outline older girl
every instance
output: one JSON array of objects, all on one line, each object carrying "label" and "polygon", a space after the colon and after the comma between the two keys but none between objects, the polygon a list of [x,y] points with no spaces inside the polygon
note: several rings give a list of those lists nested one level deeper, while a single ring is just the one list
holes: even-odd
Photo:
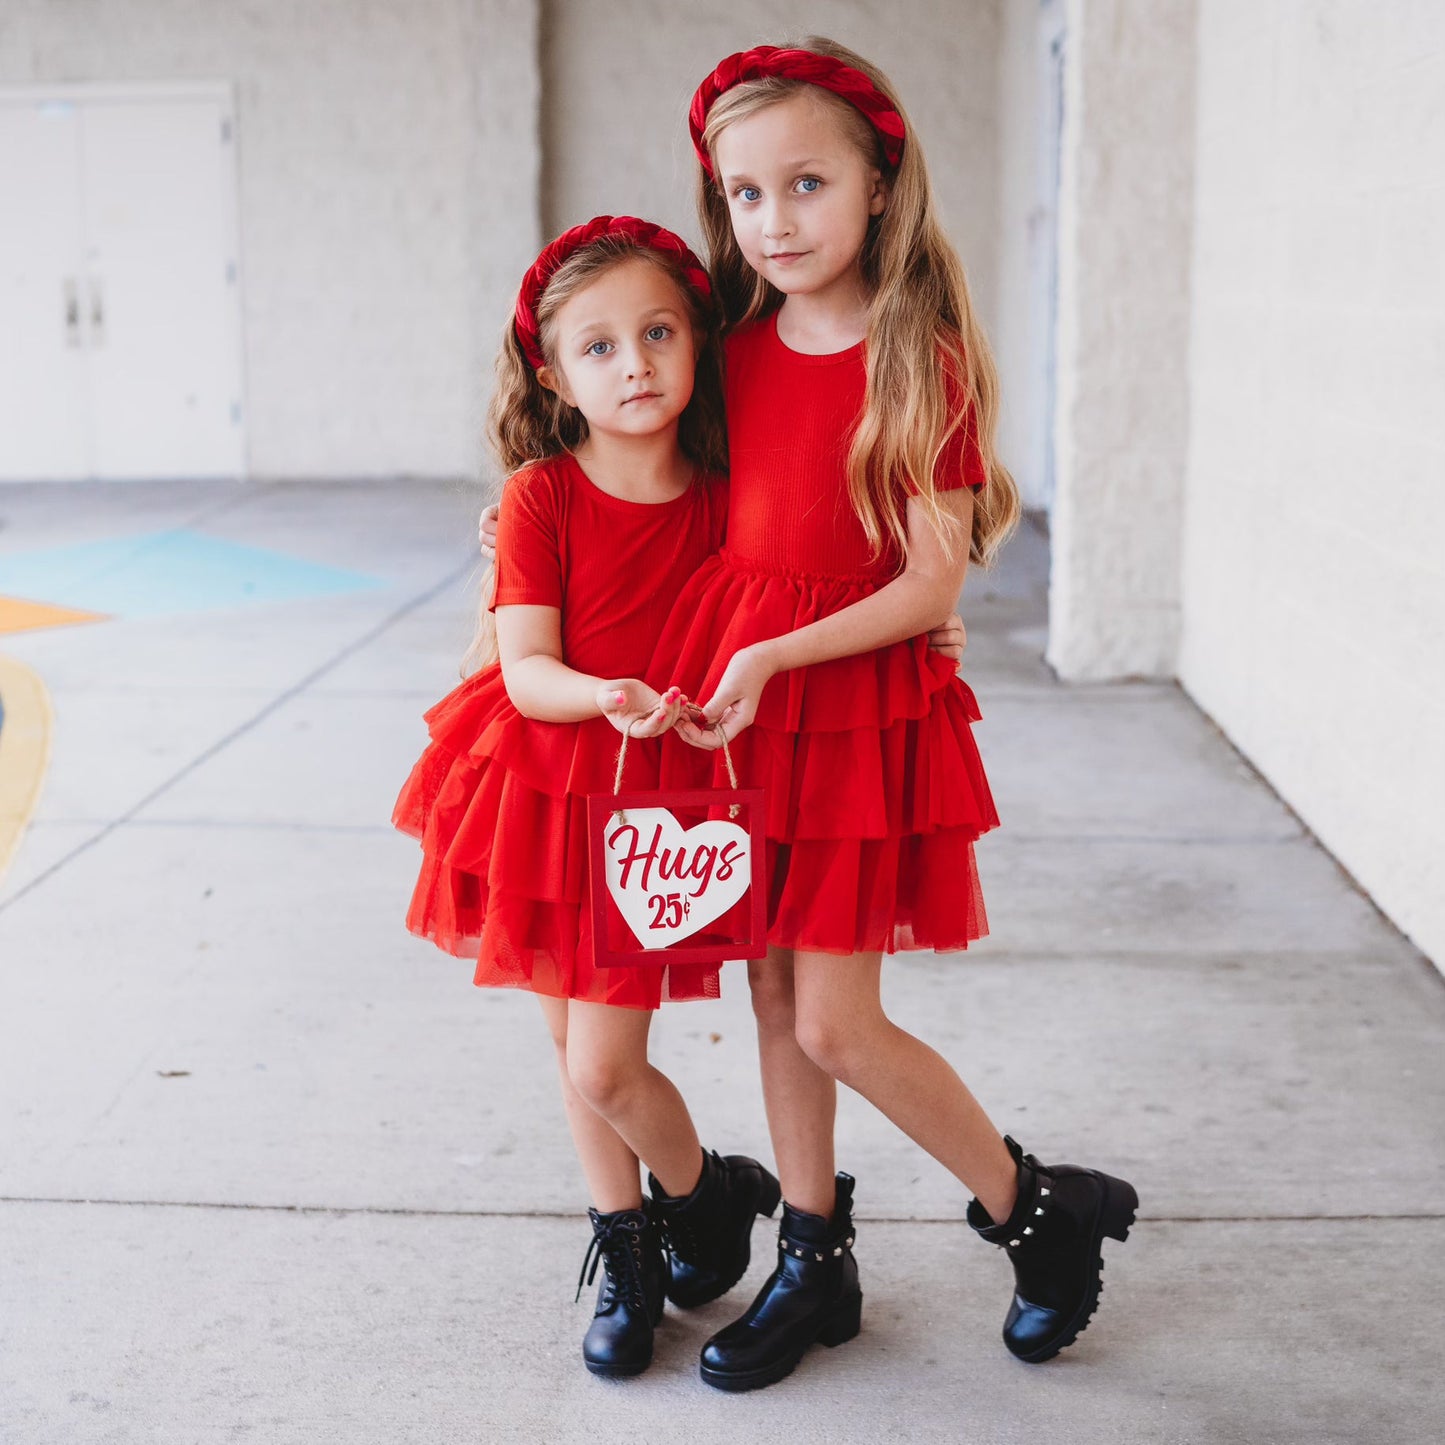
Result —
[{"label": "older girl", "polygon": [[731,466],[727,546],[680,595],[651,669],[705,700],[704,716],[679,726],[697,747],[719,747],[712,725],[733,741],[740,773],[767,791],[771,953],[750,967],[766,1104],[785,1201],[778,1266],[749,1310],[703,1348],[702,1378],[721,1389],[748,1390],[781,1379],[814,1341],[836,1346],[858,1332],[861,1304],[851,1211],[852,1178],[833,1169],[836,1080],[860,1092],[974,1192],[967,1216],[981,1237],[1006,1249],[1017,1279],[1003,1337],[1020,1359],[1044,1361],[1077,1338],[1098,1302],[1101,1237],[1126,1238],[1138,1201],[1130,1184],[1095,1170],[1042,1164],[1000,1133],[946,1059],[888,1019],[880,1000],[882,956],[900,949],[960,950],[986,931],[973,842],[998,821],[970,728],[979,715],[973,693],[919,637],[958,597],[970,560],[987,564],[1016,521],[1017,492],[993,453],[996,377],[959,262],[936,219],[920,144],[888,80],[864,59],[826,40],[794,48],[762,47],[726,58],[696,91],[689,118],[699,166],[699,210],[727,326],[727,405]]}]

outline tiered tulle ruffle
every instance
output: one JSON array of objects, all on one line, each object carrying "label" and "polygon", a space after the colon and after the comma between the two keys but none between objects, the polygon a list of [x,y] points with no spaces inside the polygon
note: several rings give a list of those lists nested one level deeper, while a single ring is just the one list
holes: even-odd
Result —
[{"label": "tiered tulle ruffle", "polygon": [[[612,790],[619,736],[601,717],[577,724],[551,724],[523,718],[507,698],[499,668],[491,667],[467,680],[426,714],[431,741],[401,791],[393,815],[395,826],[421,840],[423,864],[407,917],[407,928],[457,956],[477,959],[475,981],[478,985],[519,987],[543,994],[637,1008],[656,1008],[662,999],[718,998],[716,966],[596,967],[594,960],[588,898],[587,794]],[[662,748],[686,748],[678,738],[630,743],[624,787],[645,791],[656,786]]]},{"label": "tiered tulle ruffle", "polygon": [[[769,941],[776,946],[844,954],[911,949],[958,950],[987,933],[973,843],[999,821],[970,725],[981,718],[973,693],[955,674],[954,664],[919,640],[782,674],[767,684],[755,723],[731,745],[741,785],[765,789],[769,855]],[[744,645],[784,634],[834,613],[877,590],[876,580],[796,574],[758,568],[725,552],[703,565],[679,599],[655,656],[651,680],[660,687],[675,681],[697,700],[710,698],[730,657]],[[661,772],[663,787],[688,785],[672,773],[675,755],[665,754]],[[714,755],[713,786],[728,786],[721,753]]]}]

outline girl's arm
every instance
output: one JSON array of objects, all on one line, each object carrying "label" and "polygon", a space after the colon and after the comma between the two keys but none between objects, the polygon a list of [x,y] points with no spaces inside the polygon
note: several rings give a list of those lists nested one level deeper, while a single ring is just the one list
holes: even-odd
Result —
[{"label": "girl's arm", "polygon": [[[955,605],[966,576],[973,507],[973,493],[965,488],[937,494],[938,506],[955,523],[953,552],[946,549],[916,498],[907,505],[908,550],[904,572],[876,592],[838,612],[786,634],[745,647],[734,654],[704,711],[709,724],[720,723],[728,741],[752,723],[765,685],[777,673],[879,649],[925,633]],[[679,730],[697,747],[720,747],[716,732],[705,732],[684,718]]]},{"label": "girl's arm", "polygon": [[559,608],[535,605],[507,605],[496,609],[497,638],[504,685],[511,700],[521,714],[536,720],[563,723],[583,721],[605,715],[615,728],[634,737],[656,736],[671,729],[678,721],[682,697],[675,687],[662,696],[637,679],[603,679],[571,669],[562,659],[561,616]]}]

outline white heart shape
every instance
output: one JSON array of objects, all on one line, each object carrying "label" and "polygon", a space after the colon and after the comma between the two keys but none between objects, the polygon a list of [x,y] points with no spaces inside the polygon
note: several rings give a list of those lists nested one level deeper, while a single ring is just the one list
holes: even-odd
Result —
[{"label": "white heart shape", "polygon": [[685,830],[666,808],[632,808],[623,815],[609,814],[603,834],[606,885],[625,921],[644,950],[663,949],[696,933],[734,906],[751,882],[751,840],[747,831],[733,823],[717,820],[705,821]]}]

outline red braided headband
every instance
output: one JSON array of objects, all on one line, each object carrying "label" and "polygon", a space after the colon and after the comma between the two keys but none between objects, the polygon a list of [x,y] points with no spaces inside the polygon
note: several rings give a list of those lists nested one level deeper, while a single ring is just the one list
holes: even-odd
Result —
[{"label": "red braided headband", "polygon": [[707,118],[713,103],[726,91],[743,82],[769,77],[793,79],[825,88],[858,109],[872,125],[880,138],[888,165],[896,167],[901,160],[905,135],[904,122],[892,103],[864,73],[827,56],[807,50],[762,46],[726,57],[700,85],[694,95],[689,114],[689,126],[697,156],[707,175],[712,176],[714,167],[702,140]]},{"label": "red braided headband", "polygon": [[711,298],[711,286],[706,269],[681,238],[661,226],[630,216],[598,216],[561,234],[544,249],[523,278],[516,304],[514,326],[519,344],[533,369],[543,367],[545,361],[540,342],[537,308],[545,288],[561,266],[574,254],[588,245],[606,236],[622,236],[641,246],[680,259],[688,283],[704,298]]}]

